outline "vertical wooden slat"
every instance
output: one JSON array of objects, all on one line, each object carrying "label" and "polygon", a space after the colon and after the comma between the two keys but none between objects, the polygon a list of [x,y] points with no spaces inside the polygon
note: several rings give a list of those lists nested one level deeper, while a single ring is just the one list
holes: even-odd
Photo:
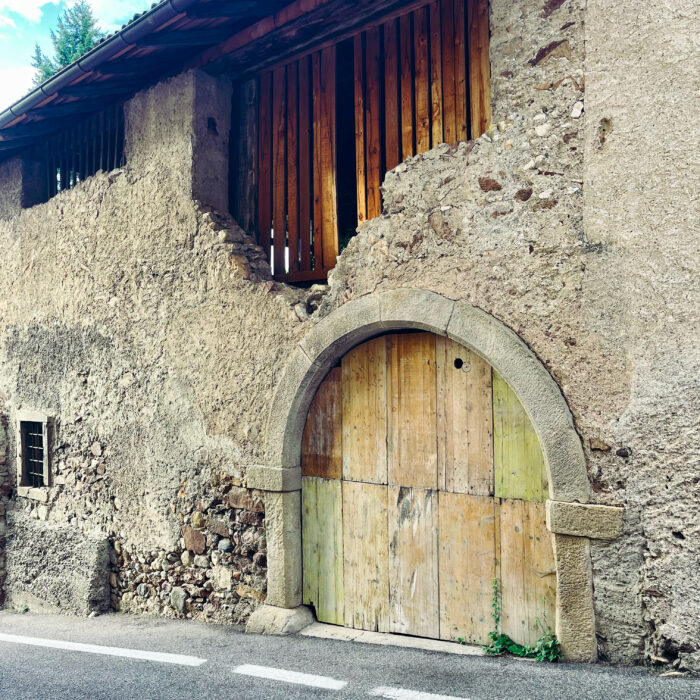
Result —
[{"label": "vertical wooden slat", "polygon": [[315,52],[312,56],[312,99],[313,109],[312,113],[313,135],[313,164],[312,168],[313,176],[313,270],[320,270],[323,266],[323,223],[322,160],[321,145],[325,137],[322,130],[321,117],[321,52]]},{"label": "vertical wooden slat", "polygon": [[441,30],[442,62],[443,108],[443,130],[445,142],[453,146],[457,141],[457,135],[455,105],[455,92],[454,37],[454,11],[453,0],[441,0]]},{"label": "vertical wooden slat", "polygon": [[285,258],[286,238],[286,109],[286,67],[279,67],[273,70],[272,81],[272,135],[273,179],[272,183],[273,197],[273,250],[274,274],[278,275],[286,272]]},{"label": "vertical wooden slat", "polygon": [[259,82],[259,103],[258,154],[259,159],[258,172],[259,176],[258,197],[258,243],[265,251],[270,261],[272,214],[272,76],[270,72],[265,72],[260,75]]},{"label": "vertical wooden slat", "polygon": [[411,333],[390,336],[387,340],[389,396],[389,425],[388,470],[389,483],[396,485],[410,485],[418,488],[437,489],[436,381],[435,360],[435,336],[430,333]]},{"label": "vertical wooden slat", "polygon": [[100,165],[100,170],[105,170],[105,115],[104,111],[99,114],[100,120],[99,119],[100,141],[100,155],[99,159]]},{"label": "vertical wooden slat", "polygon": [[401,162],[401,144],[399,134],[400,125],[399,92],[398,47],[398,20],[394,19],[385,23],[383,27],[384,55],[384,93],[385,113],[384,117],[385,129],[385,149],[386,171],[391,170]]},{"label": "vertical wooden slat", "polygon": [[466,21],[465,10],[466,0],[454,0],[454,16],[455,86],[455,104],[456,136],[458,141],[466,141],[468,137],[468,92],[466,58]]},{"label": "vertical wooden slat", "polygon": [[299,217],[300,239],[300,270],[305,271],[311,271],[311,202],[312,194],[311,161],[312,153],[310,89],[310,60],[308,56],[299,60]]},{"label": "vertical wooden slat", "polygon": [[413,78],[412,45],[411,15],[405,15],[400,18],[400,34],[401,110],[402,145],[402,158],[404,159],[415,154],[414,145],[414,125]]},{"label": "vertical wooden slat", "polygon": [[541,634],[537,627],[537,620],[544,613],[550,625],[554,625],[555,589],[555,572],[551,536],[546,529],[543,504],[532,503],[520,500],[502,499],[500,507],[500,548],[502,612],[502,631],[519,644],[533,644]]},{"label": "vertical wooden slat", "polygon": [[287,219],[289,262],[289,272],[295,272],[299,270],[299,217],[298,194],[298,68],[297,62],[292,62],[287,67]]},{"label": "vertical wooden slat", "polygon": [[341,368],[337,367],[332,369],[318,389],[309,409],[302,441],[302,471],[304,475],[328,478],[340,478],[342,471],[342,411],[341,388],[342,373]]},{"label": "vertical wooden slat", "polygon": [[463,346],[443,337],[436,337],[437,386],[438,460],[439,487],[448,491],[487,496],[494,494],[492,384],[490,365],[477,355]]},{"label": "vertical wooden slat", "polygon": [[366,184],[365,145],[365,88],[364,57],[363,34],[357,34],[354,38],[354,68],[355,102],[355,140],[356,162],[357,197],[358,222],[364,222],[367,218]]},{"label": "vertical wooden slat", "polygon": [[428,45],[428,22],[427,7],[422,7],[413,12],[414,55],[415,119],[416,141],[416,153],[426,152],[430,147],[431,126],[430,121],[430,99]]},{"label": "vertical wooden slat", "polygon": [[389,486],[388,492],[389,570],[390,612],[390,632],[408,634],[435,638],[439,635],[438,541],[438,495],[437,491],[411,488],[403,486]]},{"label": "vertical wooden slat", "polygon": [[374,631],[385,632],[389,631],[388,540],[387,523],[387,486],[344,481],[342,485],[343,507],[343,533],[345,626]]},{"label": "vertical wooden slat", "polygon": [[238,98],[240,114],[238,135],[239,141],[239,154],[237,171],[236,194],[236,201],[237,221],[245,231],[251,234],[258,229],[257,223],[258,209],[257,203],[259,176],[258,170],[259,90],[259,83],[257,79],[251,79],[239,85]]},{"label": "vertical wooden slat", "polygon": [[336,98],[335,94],[336,84],[336,48],[334,45],[321,50],[321,132],[323,136],[321,142],[321,164],[323,235],[322,249],[324,269],[332,269],[335,265],[338,253],[338,232],[336,182]]},{"label": "vertical wooden slat", "polygon": [[366,142],[367,216],[370,219],[381,215],[381,193],[380,189],[382,173],[381,162],[380,82],[380,45],[379,28],[375,27],[366,31],[365,64],[366,107]]},{"label": "vertical wooden slat", "polygon": [[431,93],[431,146],[433,147],[443,142],[442,66],[441,32],[440,19],[440,4],[438,0],[429,6],[430,41],[430,65],[431,75],[430,79]]},{"label": "vertical wooden slat", "polygon": [[476,138],[488,130],[491,118],[490,73],[488,0],[469,0],[467,21],[469,66],[469,91],[470,97],[471,131],[470,138]]},{"label": "vertical wooden slat", "polygon": [[343,479],[380,483],[387,483],[387,338],[379,337],[354,348],[342,359],[342,444]]},{"label": "vertical wooden slat", "polygon": [[318,621],[343,625],[344,617],[342,486],[340,480],[330,480],[312,477],[302,477],[302,544],[303,566],[303,603],[314,605]]},{"label": "vertical wooden slat", "polygon": [[529,501],[542,502],[548,498],[548,481],[542,453],[536,433],[522,405],[513,391],[499,374],[493,371],[494,451],[495,496],[505,498],[521,498]]},{"label": "vertical wooden slat", "polygon": [[440,603],[440,638],[454,641],[460,638],[472,643],[483,644],[488,642],[488,634],[493,628],[493,622],[491,618],[492,582],[496,574],[496,551],[497,505],[491,497],[440,492],[438,525],[440,541],[439,551]]}]

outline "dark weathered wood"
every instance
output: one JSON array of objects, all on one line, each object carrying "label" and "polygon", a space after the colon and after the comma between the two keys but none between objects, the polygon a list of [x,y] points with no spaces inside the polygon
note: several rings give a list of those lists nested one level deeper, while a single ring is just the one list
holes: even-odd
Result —
[{"label": "dark weathered wood", "polygon": [[457,141],[457,134],[455,104],[456,89],[455,82],[454,59],[454,8],[452,0],[441,0],[441,26],[442,66],[443,110],[443,127],[444,141],[450,145],[454,145]]},{"label": "dark weathered wood", "polygon": [[489,40],[489,29],[488,0],[470,0],[468,4],[467,28],[468,34],[470,117],[470,123],[471,129],[470,138],[476,138],[488,130],[491,119]]},{"label": "dark weathered wood", "polygon": [[270,257],[272,218],[272,77],[270,72],[265,72],[260,75],[259,82],[259,113],[258,170],[259,176],[258,199],[258,244],[265,250],[269,262]]},{"label": "dark weathered wood", "polygon": [[230,25],[208,29],[190,30],[161,31],[151,34],[146,35],[137,41],[138,46],[161,47],[187,47],[213,45],[218,44],[229,38],[234,30],[234,26]]},{"label": "dark weathered wood", "polygon": [[109,80],[101,83],[80,84],[63,88],[58,93],[64,97],[103,97],[119,95],[124,95],[136,92],[142,84],[141,81],[133,81],[120,83]]},{"label": "dark weathered wood", "polygon": [[285,261],[286,235],[286,170],[285,166],[286,158],[286,70],[284,66],[273,70],[272,80],[273,84],[272,93],[273,97],[272,118],[273,190],[273,251],[274,273],[279,274],[286,272]]},{"label": "dark weathered wood", "polygon": [[324,268],[329,269],[334,267],[338,253],[338,230],[336,184],[336,110],[335,89],[336,47],[332,46],[321,51],[321,83],[320,87],[321,107],[321,132],[324,136],[321,142],[321,173],[323,205],[322,209],[323,223],[323,238],[322,251]]},{"label": "dark weathered wood", "polygon": [[321,145],[325,137],[321,125],[321,56],[319,51],[311,56],[312,70],[312,97],[313,153],[313,164],[312,168],[313,176],[313,270],[319,270],[323,268],[322,242],[323,238],[323,199],[321,169],[322,171],[321,154]]},{"label": "dark weathered wood", "polygon": [[311,270],[311,221],[312,199],[311,151],[312,143],[311,125],[310,60],[308,56],[299,60],[299,210],[300,242],[300,270]]},{"label": "dark weathered wood", "polygon": [[442,91],[442,57],[440,11],[440,4],[438,0],[429,6],[430,52],[430,59],[431,115],[431,146],[434,147],[443,141]]},{"label": "dark weathered wood", "polygon": [[238,156],[236,186],[236,211],[237,221],[244,230],[250,234],[257,230],[258,155],[258,81],[252,78],[239,86],[238,93],[238,106],[239,110],[238,129]]},{"label": "dark weathered wood", "polygon": [[384,56],[385,134],[385,150],[386,170],[390,170],[400,163],[401,157],[399,95],[398,44],[398,20],[394,19],[383,24]]},{"label": "dark weathered wood", "polygon": [[298,62],[292,62],[287,67],[287,227],[289,258],[289,271],[293,272],[299,270],[299,211],[298,188]]},{"label": "dark weathered wood", "polygon": [[364,222],[367,218],[366,166],[365,161],[366,154],[365,141],[365,88],[364,57],[363,34],[357,34],[354,38],[354,74],[355,96],[355,138],[357,203],[358,223]]},{"label": "dark weathered wood", "polygon": [[379,27],[366,31],[365,64],[365,84],[366,102],[365,106],[366,152],[367,204],[367,218],[371,219],[381,215],[381,193],[380,189],[382,174],[381,124],[380,101],[380,46]]},{"label": "dark weathered wood", "polygon": [[[238,22],[250,17],[255,17],[260,18],[274,10],[268,9],[270,5],[278,7],[280,3],[259,2],[259,0],[230,0],[204,3],[198,3],[190,7],[185,11],[188,17],[195,19],[220,18],[235,17]],[[257,9],[257,12],[250,12]]]},{"label": "dark weathered wood", "polygon": [[428,25],[427,8],[420,8],[413,13],[414,54],[414,76],[415,110],[416,152],[422,153],[430,149],[430,100],[429,77],[428,42]]},{"label": "dark weathered wood", "polygon": [[407,15],[400,17],[400,56],[401,86],[401,114],[402,136],[402,159],[414,155],[414,117],[413,84],[412,45],[411,16]]},{"label": "dark weathered wood", "polygon": [[455,89],[456,135],[458,141],[466,141],[468,137],[468,96],[466,54],[466,18],[465,11],[466,0],[455,0],[454,9],[454,19],[455,25],[454,29],[455,71]]},{"label": "dark weathered wood", "polygon": [[168,69],[175,62],[180,58],[176,53],[163,51],[151,56],[135,58],[121,57],[119,59],[102,64],[94,70],[97,74],[108,76],[117,75],[145,75],[159,73]]}]

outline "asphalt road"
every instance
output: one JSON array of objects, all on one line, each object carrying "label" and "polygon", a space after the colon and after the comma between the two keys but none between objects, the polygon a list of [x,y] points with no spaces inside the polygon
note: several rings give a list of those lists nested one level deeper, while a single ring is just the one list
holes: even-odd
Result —
[{"label": "asphalt road", "polygon": [[[150,618],[109,615],[92,619],[31,615],[0,611],[0,700],[22,700],[32,698],[56,700],[101,699],[135,700],[170,698],[204,699],[313,698],[358,698],[381,697],[420,700],[449,697],[478,699],[552,699],[623,698],[664,700],[700,698],[700,680],[671,678],[663,679],[643,669],[565,664],[542,664],[511,659],[496,659],[296,636],[283,638],[245,635],[233,628]],[[167,655],[153,660],[104,654],[112,648],[112,654],[154,652]],[[41,640],[102,647],[56,648]]]}]

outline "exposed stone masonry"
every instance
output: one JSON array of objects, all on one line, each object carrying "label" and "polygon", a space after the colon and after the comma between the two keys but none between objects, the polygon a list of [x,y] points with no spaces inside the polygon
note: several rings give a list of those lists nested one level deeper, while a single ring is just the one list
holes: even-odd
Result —
[{"label": "exposed stone masonry", "polygon": [[4,588],[6,573],[6,555],[5,551],[6,535],[6,515],[7,501],[11,491],[8,470],[8,453],[9,447],[7,429],[7,417],[4,411],[4,404],[0,395],[0,608],[5,603],[5,593]]}]

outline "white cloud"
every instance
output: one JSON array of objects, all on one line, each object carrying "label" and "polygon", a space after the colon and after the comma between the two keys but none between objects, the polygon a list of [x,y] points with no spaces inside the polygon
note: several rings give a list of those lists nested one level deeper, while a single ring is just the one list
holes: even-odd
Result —
[{"label": "white cloud", "polygon": [[4,110],[26,94],[32,89],[33,85],[32,81],[35,70],[30,66],[28,67],[23,67],[0,69],[0,84],[3,88],[0,92],[0,112]]},{"label": "white cloud", "polygon": [[5,20],[13,21],[6,15],[10,12],[14,13],[22,17],[31,22],[40,22],[42,15],[42,7],[48,4],[58,4],[59,0],[0,0],[0,21]]}]

